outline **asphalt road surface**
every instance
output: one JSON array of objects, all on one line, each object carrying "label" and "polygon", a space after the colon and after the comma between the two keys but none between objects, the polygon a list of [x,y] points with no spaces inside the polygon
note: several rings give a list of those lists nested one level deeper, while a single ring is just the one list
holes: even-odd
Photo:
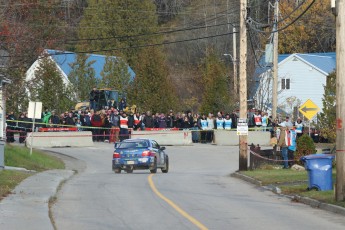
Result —
[{"label": "asphalt road surface", "polygon": [[52,210],[56,228],[60,230],[71,229],[75,230],[80,229],[155,229],[159,230],[166,229],[273,229],[345,229],[345,217],[336,214],[312,208],[303,204],[293,202],[286,198],[282,197],[230,176],[230,174],[238,169],[238,147],[218,146],[203,144],[197,144],[193,146],[168,146],[166,151],[169,155],[170,163],[170,170],[168,174],[158,173],[154,175],[145,170],[135,171],[131,174],[124,173],[114,174],[111,167],[113,144],[96,143],[95,147],[83,148],[54,148],[53,151],[63,153],[82,160],[82,164],[72,165],[78,169],[79,173],[66,182],[58,193],[57,200]]}]

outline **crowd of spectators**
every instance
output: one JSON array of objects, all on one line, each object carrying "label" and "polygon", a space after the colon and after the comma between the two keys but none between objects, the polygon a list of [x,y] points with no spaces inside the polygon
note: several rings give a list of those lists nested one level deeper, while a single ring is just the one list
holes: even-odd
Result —
[{"label": "crowd of spectators", "polygon": [[[53,110],[44,109],[42,113],[41,119],[36,119],[34,128],[37,132],[41,128],[64,128],[65,132],[69,128],[77,128],[78,131],[92,131],[94,141],[109,141],[110,128],[142,130],[155,128],[164,129],[169,129],[173,128],[178,129],[208,130],[221,127],[216,121],[220,118],[219,111],[217,118],[211,113],[207,115],[194,114],[189,111],[185,113],[181,112],[175,113],[171,110],[167,113],[155,113],[153,114],[149,111],[140,113],[135,111],[125,110],[118,110],[117,108],[111,107],[110,109],[97,111],[87,109],[85,110],[73,110],[58,114]],[[12,111],[7,116],[7,142],[14,142],[14,133],[20,133],[20,143],[24,142],[26,137],[26,133],[32,131],[32,119],[28,118],[26,113],[20,113],[17,118]],[[235,113],[222,116],[223,117],[230,117],[235,121],[237,117]],[[235,128],[236,121],[232,123],[231,128]],[[207,121],[208,125],[204,126],[203,120]],[[50,129],[57,132],[60,129]]]},{"label": "crowd of spectators", "polygon": [[[203,114],[189,112],[191,111],[174,113],[172,109],[166,113],[156,113],[152,114],[150,111],[142,112],[132,111],[128,109],[120,110],[114,107],[97,111],[92,109],[67,111],[58,115],[55,110],[50,111],[46,108],[42,113],[41,119],[36,119],[35,131],[37,131],[41,128],[65,128],[64,131],[74,128],[73,130],[84,131],[92,131],[94,141],[108,142],[113,128],[115,129],[116,140],[128,135],[131,130],[164,129],[183,129],[200,130],[206,132],[193,132],[193,142],[211,142],[213,138],[213,129],[236,129],[238,116],[236,112],[228,113],[218,112],[215,116],[213,113]],[[32,120],[28,118],[26,113],[19,113],[18,119],[12,112],[7,115],[7,142],[14,142],[14,133],[19,131],[20,135],[19,142],[24,142],[26,137],[26,132],[31,132],[32,126]],[[264,112],[256,111],[254,115],[248,117],[248,125],[264,131],[273,131],[281,121],[275,120],[267,116],[268,114]],[[296,122],[296,127],[300,125],[303,129],[303,124],[299,118]],[[301,131],[299,126],[296,133],[300,135]],[[52,131],[59,131],[59,129],[52,129]],[[290,122],[287,117],[286,122]]]}]

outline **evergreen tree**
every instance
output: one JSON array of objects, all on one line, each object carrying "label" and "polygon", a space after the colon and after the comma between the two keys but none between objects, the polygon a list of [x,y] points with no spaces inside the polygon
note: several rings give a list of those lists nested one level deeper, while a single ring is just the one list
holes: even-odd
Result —
[{"label": "evergreen tree", "polygon": [[322,112],[318,114],[318,119],[317,128],[321,130],[321,133],[323,137],[327,138],[329,142],[334,142],[336,138],[336,72],[332,72],[327,78],[326,84],[324,87],[324,93],[322,101],[323,103],[323,108]]},{"label": "evergreen tree", "polygon": [[135,102],[138,108],[155,112],[166,112],[170,109],[174,108],[177,104],[177,99],[174,88],[168,76],[168,72],[166,66],[164,56],[160,49],[156,47],[146,48],[139,56],[141,61],[136,67],[137,70],[133,88],[128,93],[133,102]]},{"label": "evergreen tree", "polygon": [[75,89],[76,95],[79,101],[85,101],[89,100],[89,94],[91,90],[93,87],[97,87],[97,80],[95,77],[95,71],[92,65],[95,61],[90,61],[88,60],[89,56],[85,54],[78,54],[75,62],[70,64],[70,66],[72,70],[68,76],[73,88]]},{"label": "evergreen tree", "polygon": [[131,76],[129,72],[128,71],[128,67],[127,65],[122,59],[113,57],[107,57],[106,60],[105,64],[101,73],[102,78],[100,82],[100,87],[110,88],[118,90],[121,95],[126,95],[127,92],[131,83]]},{"label": "evergreen tree", "polygon": [[[101,1],[95,0],[91,0],[87,2],[89,6],[85,9],[83,18],[80,23],[78,33],[79,39],[85,39],[77,46],[78,50],[86,51],[91,50],[102,50],[102,54],[125,57],[126,62],[131,66],[134,66],[137,61],[137,56],[140,51],[140,48],[129,48],[123,49],[126,47],[134,47],[152,43],[157,40],[157,36],[144,36],[136,37],[136,35],[151,34],[157,31],[158,27],[158,21],[156,13],[156,6],[152,0],[144,0],[140,1],[134,0],[116,0],[118,1],[108,0]],[[108,52],[105,50],[111,50]]]},{"label": "evergreen tree", "polygon": [[231,100],[229,97],[228,82],[226,72],[226,68],[221,61],[213,51],[210,51],[204,61],[202,67],[204,71],[203,74],[202,79],[204,87],[203,92],[202,101],[202,105],[200,109],[201,112],[206,114],[210,112],[224,111],[228,112],[232,111],[232,107]]},{"label": "evergreen tree", "polygon": [[6,99],[7,97],[6,106],[8,111],[12,111],[16,114],[23,111],[27,111],[27,109],[29,101],[27,97],[26,87],[24,79],[25,79],[25,70],[22,68],[16,68],[18,69],[13,69],[9,71],[6,71],[6,75],[4,76],[9,76],[12,82],[11,84],[6,85]]},{"label": "evergreen tree", "polygon": [[35,72],[35,77],[29,81],[27,86],[29,93],[31,101],[38,101],[42,102],[43,107],[47,108],[50,110],[56,109],[59,112],[68,110],[76,103],[72,100],[75,98],[75,94],[72,92],[70,87],[63,82],[62,76],[58,70],[55,63],[49,58],[43,58]]}]

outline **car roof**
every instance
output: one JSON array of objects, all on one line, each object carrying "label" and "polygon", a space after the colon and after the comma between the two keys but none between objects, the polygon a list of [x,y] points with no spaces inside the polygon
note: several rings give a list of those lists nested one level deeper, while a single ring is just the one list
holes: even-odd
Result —
[{"label": "car roof", "polygon": [[153,140],[146,138],[137,138],[133,139],[126,139],[121,142],[134,142],[143,141],[147,141],[151,142]]}]

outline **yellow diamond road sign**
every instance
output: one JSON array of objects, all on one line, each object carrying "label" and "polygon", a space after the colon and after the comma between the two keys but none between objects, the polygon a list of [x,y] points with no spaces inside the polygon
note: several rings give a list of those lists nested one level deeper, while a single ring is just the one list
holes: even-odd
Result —
[{"label": "yellow diamond road sign", "polygon": [[309,120],[311,120],[319,111],[320,110],[318,106],[313,102],[309,99],[299,108],[299,111]]}]

